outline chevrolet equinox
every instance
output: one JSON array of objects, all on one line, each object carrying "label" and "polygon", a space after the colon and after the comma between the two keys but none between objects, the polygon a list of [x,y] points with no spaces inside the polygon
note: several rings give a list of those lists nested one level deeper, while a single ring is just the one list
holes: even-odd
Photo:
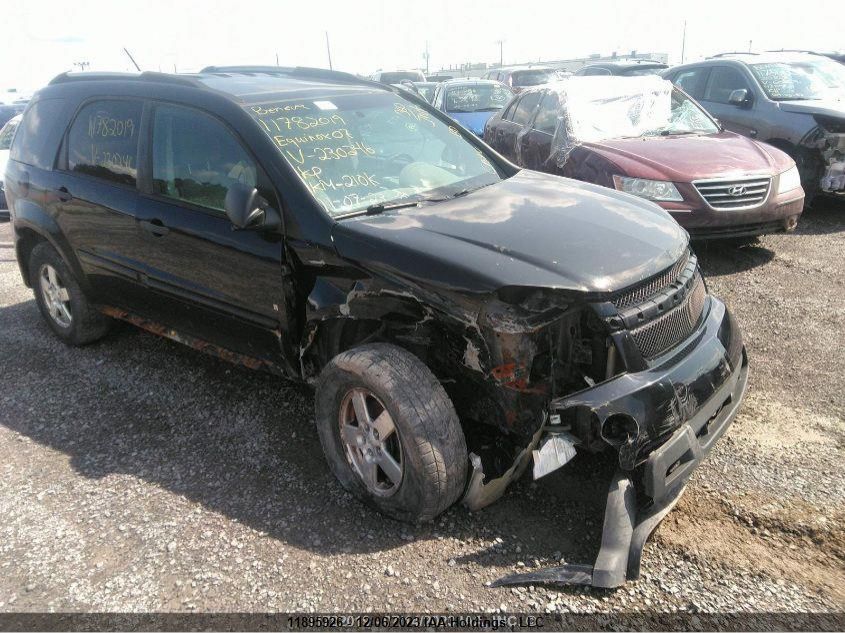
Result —
[{"label": "chevrolet equinox", "polygon": [[500,583],[554,581],[611,587],[637,575],[644,541],[681,494],[687,478],[734,418],[746,387],[747,363],[740,330],[722,302],[709,294],[684,230],[657,204],[625,193],[516,167],[420,98],[397,88],[326,70],[276,67],[210,67],[195,75],[64,73],[33,97],[13,141],[6,180],[20,271],[52,333],[70,346],[100,340],[115,318],[242,365],[309,382],[316,387],[316,426],[329,467],[344,487],[388,516],[410,521],[430,520],[460,499],[472,509],[491,503],[532,463],[535,478],[563,466],[576,452],[610,451],[618,466],[607,496],[602,546],[594,565],[568,565],[503,579]]}]

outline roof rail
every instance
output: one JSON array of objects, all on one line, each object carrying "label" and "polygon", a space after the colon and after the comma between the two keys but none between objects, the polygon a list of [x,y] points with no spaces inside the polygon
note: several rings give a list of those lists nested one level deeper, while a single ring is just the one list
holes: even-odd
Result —
[{"label": "roof rail", "polygon": [[186,76],[182,76],[174,74],[147,71],[139,74],[132,73],[110,72],[67,72],[59,74],[50,81],[48,85],[87,81],[113,81],[117,80],[122,81],[149,81],[163,83],[170,83],[182,85],[195,86],[199,85],[196,79]]},{"label": "roof rail", "polygon": [[709,56],[707,59],[711,59],[733,55],[758,55],[758,53],[749,52],[745,51],[736,51],[732,52],[725,52]]}]

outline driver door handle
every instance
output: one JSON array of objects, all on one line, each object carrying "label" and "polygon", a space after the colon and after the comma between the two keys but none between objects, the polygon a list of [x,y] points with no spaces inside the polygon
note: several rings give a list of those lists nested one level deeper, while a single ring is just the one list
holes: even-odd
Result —
[{"label": "driver door handle", "polygon": [[148,220],[143,220],[139,221],[139,224],[142,229],[156,237],[162,237],[168,234],[170,229],[164,225],[162,221],[158,219]]},{"label": "driver door handle", "polygon": [[69,202],[73,197],[66,186],[62,186],[55,189],[55,194],[58,201],[63,202]]}]

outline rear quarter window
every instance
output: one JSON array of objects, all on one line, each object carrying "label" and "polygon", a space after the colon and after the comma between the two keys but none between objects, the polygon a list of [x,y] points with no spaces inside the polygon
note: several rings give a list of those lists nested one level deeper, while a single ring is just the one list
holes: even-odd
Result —
[{"label": "rear quarter window", "polygon": [[41,99],[31,104],[26,110],[12,143],[10,154],[11,159],[25,164],[44,169],[52,169],[66,122],[63,114],[65,107],[65,99],[52,98],[50,99]]}]

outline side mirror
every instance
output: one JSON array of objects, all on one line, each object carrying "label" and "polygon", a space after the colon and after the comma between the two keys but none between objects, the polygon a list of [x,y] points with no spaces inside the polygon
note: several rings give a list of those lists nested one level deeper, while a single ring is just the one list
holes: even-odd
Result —
[{"label": "side mirror", "polygon": [[749,93],[747,89],[736,89],[731,92],[728,100],[730,104],[735,105],[742,107],[750,106],[751,102]]},{"label": "side mirror", "polygon": [[238,182],[232,184],[228,190],[224,203],[225,211],[233,226],[233,230],[275,230],[280,228],[281,220],[278,212],[271,208],[266,200],[259,195],[257,188]]}]

